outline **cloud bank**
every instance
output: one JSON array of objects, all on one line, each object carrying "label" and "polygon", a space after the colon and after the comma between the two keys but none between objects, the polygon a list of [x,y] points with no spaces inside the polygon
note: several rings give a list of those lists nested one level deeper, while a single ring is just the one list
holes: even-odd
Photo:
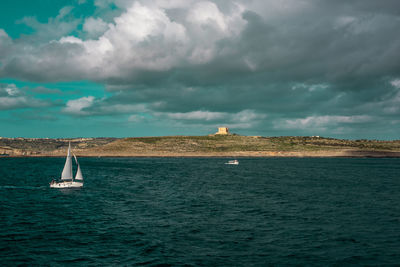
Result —
[{"label": "cloud bank", "polygon": [[[369,138],[398,138],[400,93],[400,3],[396,1],[319,1],[315,0],[251,1],[163,1],[96,0],[97,13],[83,19],[71,18],[72,7],[63,8],[55,18],[42,25],[27,17],[21,21],[37,29],[33,34],[12,40],[4,30],[0,30],[0,77],[40,82],[88,80],[106,85],[108,96],[103,98],[87,95],[66,101],[61,113],[73,116],[128,116],[125,121],[168,121],[173,125],[213,126],[222,124],[268,135],[334,135],[343,137],[362,136],[361,131]],[[111,6],[117,7],[118,12],[109,12]],[[16,103],[8,106],[16,107]]]}]

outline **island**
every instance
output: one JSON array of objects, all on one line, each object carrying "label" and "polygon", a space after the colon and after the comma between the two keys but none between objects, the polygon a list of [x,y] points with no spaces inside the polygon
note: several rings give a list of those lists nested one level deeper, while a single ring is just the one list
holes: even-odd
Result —
[{"label": "island", "polygon": [[400,157],[400,140],[387,141],[375,140],[348,140],[314,136],[283,136],[279,137],[245,136],[233,134],[217,134],[202,136],[170,136],[148,137],[116,138],[64,138],[60,139],[42,138],[8,138],[0,137],[0,157],[60,157],[65,155],[69,141],[75,154],[81,157]]}]

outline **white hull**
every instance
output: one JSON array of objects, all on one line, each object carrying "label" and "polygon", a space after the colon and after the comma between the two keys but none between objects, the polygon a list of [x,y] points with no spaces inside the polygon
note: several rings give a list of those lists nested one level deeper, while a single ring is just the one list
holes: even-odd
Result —
[{"label": "white hull", "polygon": [[224,164],[231,165],[239,165],[239,162],[236,160],[231,160],[226,163]]},{"label": "white hull", "polygon": [[78,188],[83,187],[83,182],[79,182],[73,181],[74,182],[68,181],[70,182],[55,182],[50,184],[50,188]]}]

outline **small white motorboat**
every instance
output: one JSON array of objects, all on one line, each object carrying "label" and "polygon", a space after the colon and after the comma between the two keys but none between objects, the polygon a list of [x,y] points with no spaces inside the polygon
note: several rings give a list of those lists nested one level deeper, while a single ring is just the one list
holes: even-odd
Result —
[{"label": "small white motorboat", "polygon": [[224,164],[233,165],[239,165],[239,161],[235,159],[236,160],[230,160]]},{"label": "small white motorboat", "polygon": [[75,155],[73,155],[75,159],[75,161],[77,165],[77,171],[74,179],[73,177],[72,162],[71,149],[70,144],[69,142],[68,152],[65,164],[61,176],[61,181],[52,180],[50,183],[50,188],[78,188],[83,187],[83,176],[77,159]]}]

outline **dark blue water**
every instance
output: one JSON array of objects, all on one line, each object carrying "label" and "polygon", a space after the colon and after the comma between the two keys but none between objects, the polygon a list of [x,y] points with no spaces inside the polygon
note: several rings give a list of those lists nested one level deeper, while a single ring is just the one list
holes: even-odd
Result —
[{"label": "dark blue water", "polygon": [[80,162],[85,179],[85,188],[72,190],[49,189],[48,184],[54,176],[59,176],[64,163],[64,158],[0,158],[0,261],[2,265],[75,265],[110,266],[115,265],[220,266],[311,265],[400,265],[400,159],[311,159],[289,158],[241,159],[238,166],[223,164],[228,159],[134,158],[81,158]]}]

